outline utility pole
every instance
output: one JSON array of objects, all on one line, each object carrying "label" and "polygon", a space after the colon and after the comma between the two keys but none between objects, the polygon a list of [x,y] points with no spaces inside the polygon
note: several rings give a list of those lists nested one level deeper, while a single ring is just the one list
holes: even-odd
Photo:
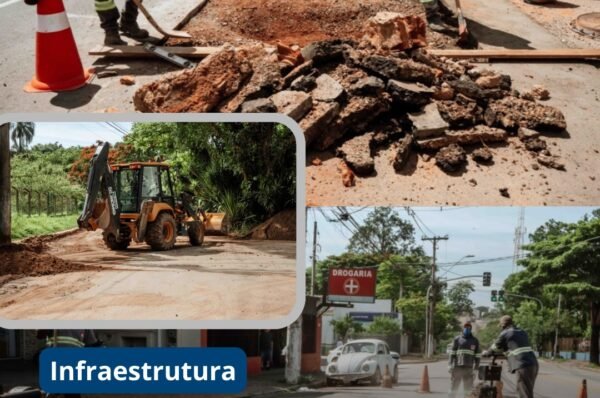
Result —
[{"label": "utility pole", "polygon": [[557,317],[555,333],[555,339],[554,346],[553,359],[554,357],[555,359],[559,349],[558,337],[559,333],[559,324],[561,305],[561,300],[562,296],[560,293],[558,297],[557,313]]},{"label": "utility pole", "polygon": [[11,244],[11,192],[10,169],[10,153],[9,130],[9,123],[0,125],[0,246]]},{"label": "utility pole", "polygon": [[317,235],[318,231],[317,226],[317,222],[315,219],[314,223],[313,242],[312,259],[311,282],[311,287],[310,292],[311,296],[315,296],[316,284],[316,265],[317,261],[316,261],[317,239]]},{"label": "utility pole", "polygon": [[428,288],[427,303],[428,314],[427,318],[428,320],[426,330],[426,357],[430,359],[433,355],[434,347],[434,338],[433,333],[434,327],[435,300],[430,297],[436,298],[436,276],[437,262],[436,264],[437,247],[438,241],[444,240],[448,240],[448,235],[444,236],[424,237],[423,236],[422,241],[431,241],[433,246],[433,250],[431,272],[431,276],[430,291]]}]

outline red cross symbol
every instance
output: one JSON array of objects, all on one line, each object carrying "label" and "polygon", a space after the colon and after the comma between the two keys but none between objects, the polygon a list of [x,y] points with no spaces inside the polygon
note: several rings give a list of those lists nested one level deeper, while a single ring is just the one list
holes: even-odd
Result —
[{"label": "red cross symbol", "polygon": [[344,283],[344,290],[346,294],[350,295],[354,295],[358,293],[360,288],[360,284],[359,284],[358,280],[357,280],[353,278],[349,278],[351,279],[347,279]]}]

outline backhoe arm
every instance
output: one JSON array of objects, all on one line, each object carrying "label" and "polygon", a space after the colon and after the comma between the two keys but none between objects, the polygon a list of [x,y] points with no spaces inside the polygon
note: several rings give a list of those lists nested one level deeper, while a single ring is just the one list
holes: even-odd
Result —
[{"label": "backhoe arm", "polygon": [[[88,230],[93,231],[100,228],[112,234],[116,237],[119,237],[120,215],[120,210],[113,179],[113,174],[108,163],[108,157],[110,146],[108,143],[101,143],[98,146],[94,155],[90,161],[90,165],[88,179],[86,195],[83,209],[78,221],[79,227]],[[97,200],[100,193],[102,201]]]}]

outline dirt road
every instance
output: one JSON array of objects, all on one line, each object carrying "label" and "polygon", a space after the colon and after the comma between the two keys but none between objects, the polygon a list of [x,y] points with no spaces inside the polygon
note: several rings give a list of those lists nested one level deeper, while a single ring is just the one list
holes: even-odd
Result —
[{"label": "dirt road", "polygon": [[23,320],[146,320],[150,319],[171,320],[258,320],[283,318],[293,309],[296,294],[295,242],[284,241],[233,240],[222,237],[208,237],[202,247],[191,247],[185,238],[179,238],[175,249],[167,252],[152,252],[147,245],[132,245],[128,251],[114,252],[104,248],[100,233],[81,232],[50,243],[49,253],[63,259],[98,267],[98,270],[17,279],[0,287],[0,317]]}]

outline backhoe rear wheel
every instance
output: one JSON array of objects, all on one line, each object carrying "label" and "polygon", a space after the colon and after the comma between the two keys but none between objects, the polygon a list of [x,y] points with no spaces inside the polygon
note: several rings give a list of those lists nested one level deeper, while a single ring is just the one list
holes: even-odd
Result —
[{"label": "backhoe rear wheel", "polygon": [[172,215],[168,213],[160,213],[154,222],[148,224],[145,241],[153,250],[162,251],[169,250],[174,247],[177,235],[176,222]]},{"label": "backhoe rear wheel", "polygon": [[126,250],[128,247],[132,239],[128,239],[117,241],[116,237],[113,233],[109,233],[105,231],[104,233],[103,231],[103,239],[106,246],[111,250],[119,251],[120,250]]},{"label": "backhoe rear wheel", "polygon": [[201,246],[203,242],[205,233],[205,229],[203,223],[195,221],[189,224],[188,229],[188,235],[190,242],[191,246]]}]

